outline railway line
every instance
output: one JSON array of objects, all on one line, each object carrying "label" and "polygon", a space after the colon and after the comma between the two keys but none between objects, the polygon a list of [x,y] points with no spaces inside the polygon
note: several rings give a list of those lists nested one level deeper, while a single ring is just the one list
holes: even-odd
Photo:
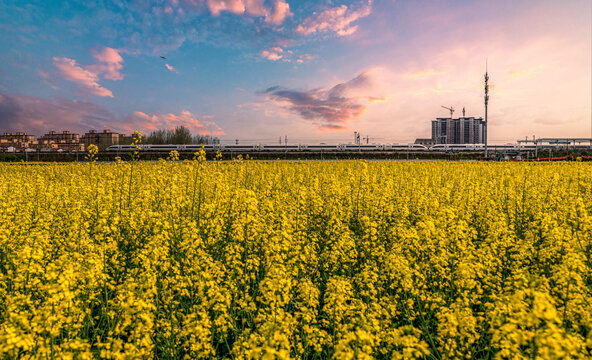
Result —
[{"label": "railway line", "polygon": [[[351,152],[442,152],[447,153],[470,152],[479,152],[484,151],[484,144],[439,144],[428,147],[420,144],[409,144],[405,145],[393,144],[305,144],[283,145],[256,144],[246,145],[235,144],[231,145],[213,144],[203,145],[205,152],[215,151],[228,152],[276,152],[283,153],[288,152],[292,153],[299,152],[305,153],[318,152],[340,152],[344,153]],[[489,145],[487,150],[496,153],[515,153],[550,150],[592,150],[592,145],[576,145],[554,144],[537,145],[516,143],[518,144],[494,145]],[[109,153],[118,152],[129,152],[138,151],[143,153],[152,152],[156,153],[173,151],[184,152],[195,152],[201,149],[202,145],[156,145],[147,144],[143,145],[111,145],[105,151]]]}]

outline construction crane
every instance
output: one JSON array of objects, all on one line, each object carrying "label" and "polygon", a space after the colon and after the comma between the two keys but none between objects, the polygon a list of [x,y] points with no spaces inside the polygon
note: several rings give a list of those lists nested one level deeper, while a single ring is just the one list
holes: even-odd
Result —
[{"label": "construction crane", "polygon": [[451,120],[452,119],[454,111],[456,111],[453,108],[453,107],[448,108],[450,107],[441,106],[441,107],[446,109],[449,110],[451,115],[450,116]]},{"label": "construction crane", "polygon": [[377,137],[369,137],[367,134],[367,136],[362,138],[364,141],[365,139],[366,144],[369,144],[369,140],[381,140],[385,138]]}]

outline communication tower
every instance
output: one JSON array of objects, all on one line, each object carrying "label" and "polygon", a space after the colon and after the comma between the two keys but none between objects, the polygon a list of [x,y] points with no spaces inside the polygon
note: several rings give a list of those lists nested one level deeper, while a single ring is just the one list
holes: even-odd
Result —
[{"label": "communication tower", "polygon": [[485,93],[484,97],[485,107],[485,122],[483,131],[484,141],[484,155],[486,159],[488,155],[487,136],[488,117],[487,116],[488,108],[489,94],[488,96],[489,91],[488,82],[489,78],[487,70],[487,59],[486,62],[486,72],[484,77],[485,81],[485,85],[484,89]]}]

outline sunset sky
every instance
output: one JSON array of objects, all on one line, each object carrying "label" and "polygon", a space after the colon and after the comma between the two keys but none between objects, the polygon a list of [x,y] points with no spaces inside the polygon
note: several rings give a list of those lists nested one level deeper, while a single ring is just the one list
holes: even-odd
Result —
[{"label": "sunset sky", "polygon": [[84,133],[90,129],[148,133],[152,130],[185,125],[196,133],[215,135],[226,141],[275,143],[286,134],[290,143],[352,142],[354,130],[378,143],[406,143],[431,136],[431,120],[450,115],[442,106],[454,106],[458,117],[464,105],[468,116],[483,116],[483,77],[487,58],[490,79],[489,136],[490,143],[514,142],[525,137],[591,137],[592,13],[590,0],[499,0],[495,1],[441,0],[380,0],[332,1],[274,0],[50,1],[0,0],[0,131],[26,131],[38,136],[50,130]]}]

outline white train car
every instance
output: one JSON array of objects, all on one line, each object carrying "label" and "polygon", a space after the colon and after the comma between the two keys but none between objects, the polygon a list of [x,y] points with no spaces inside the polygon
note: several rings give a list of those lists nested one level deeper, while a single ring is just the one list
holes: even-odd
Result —
[{"label": "white train car", "polygon": [[457,152],[468,151],[480,151],[484,149],[484,144],[438,144],[430,147],[429,150],[432,151]]},{"label": "white train car", "polygon": [[261,151],[274,152],[282,152],[287,151],[292,152],[301,150],[299,145],[281,145],[277,144],[279,145],[262,145],[261,147]]},{"label": "white train car", "polygon": [[438,144],[436,145],[432,145],[430,148],[429,146],[429,151],[447,151],[448,149],[448,144]]},{"label": "white train car", "polygon": [[409,144],[405,145],[399,144],[386,144],[388,145],[384,145],[384,150],[399,151],[426,151],[429,149],[425,146],[420,144]]},{"label": "white train car", "polygon": [[147,145],[142,145],[142,150],[145,151],[169,152],[174,150],[177,151],[182,150],[183,145],[163,144],[156,145],[150,144],[145,144]]},{"label": "white train car", "polygon": [[[517,150],[517,145],[513,144],[506,144],[504,145],[488,145],[488,150],[499,152],[509,151],[513,151]],[[484,149],[484,145],[482,148]]]},{"label": "white train car", "polygon": [[260,150],[260,146],[258,145],[244,145],[237,144],[233,145],[223,145],[220,150],[223,151],[247,152],[251,152]]},{"label": "white train car", "polygon": [[[200,144],[192,144],[188,145],[182,145],[182,150],[185,151],[196,152],[202,149],[202,145]],[[205,144],[204,143],[203,148],[206,151],[211,151],[218,150],[220,147],[216,144]]]},{"label": "white train car", "polygon": [[106,151],[111,152],[115,152],[117,151],[122,152],[139,150],[143,150],[146,145],[110,145],[106,150]]},{"label": "white train car", "polygon": [[300,150],[305,151],[330,151],[328,152],[334,151],[338,151],[342,150],[341,145],[333,145],[321,144],[315,145],[317,144],[313,145],[302,145]]},{"label": "white train car", "polygon": [[342,150],[347,151],[375,151],[382,150],[383,146],[381,145],[371,144],[363,144],[365,145],[359,144],[344,144],[340,146],[342,146]]}]

